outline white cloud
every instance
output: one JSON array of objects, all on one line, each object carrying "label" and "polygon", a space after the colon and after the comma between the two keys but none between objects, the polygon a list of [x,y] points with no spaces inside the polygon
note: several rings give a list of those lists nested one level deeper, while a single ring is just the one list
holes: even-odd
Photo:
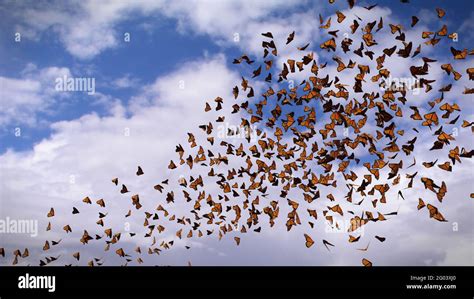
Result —
[{"label": "white cloud", "polygon": [[125,1],[105,1],[101,2],[91,1],[75,1],[65,6],[61,3],[45,3],[40,7],[35,7],[31,8],[21,7],[17,10],[21,12],[23,22],[18,25],[20,33],[24,27],[27,31],[29,37],[38,38],[45,30],[51,29],[58,33],[61,41],[68,52],[77,57],[83,59],[88,59],[97,55],[106,49],[114,47],[118,44],[117,33],[114,27],[120,21],[127,19],[127,14],[139,11],[145,12],[152,8],[159,6],[162,2],[142,1],[127,2]]},{"label": "white cloud", "polygon": [[[294,28],[303,40],[309,39],[315,27],[314,10],[298,13],[288,12],[302,6],[300,1],[233,1],[153,1],[149,0],[133,1],[89,1],[77,1],[64,5],[64,3],[49,3],[28,8],[18,4],[9,10],[18,12],[18,19],[17,30],[30,39],[39,40],[44,32],[50,29],[57,33],[66,50],[72,55],[81,59],[91,59],[106,50],[117,47],[123,40],[123,32],[118,32],[116,26],[122,22],[141,16],[161,15],[177,21],[180,33],[192,33],[208,35],[219,44],[234,44],[234,33],[240,34],[241,41],[236,45],[254,51],[259,50],[260,39],[259,33],[269,30],[273,30],[277,37],[288,36],[287,28]],[[270,16],[275,12],[279,13],[277,17]],[[281,13],[283,10],[287,12],[283,17]]]},{"label": "white cloud", "polygon": [[[177,143],[184,143],[187,137],[184,132],[195,129],[198,124],[205,123],[210,114],[203,113],[204,101],[212,101],[215,97],[232,98],[228,83],[238,80],[237,76],[225,67],[224,57],[220,56],[214,59],[196,62],[185,66],[154,82],[141,97],[154,105],[133,106],[129,109],[117,103],[111,110],[112,115],[101,117],[94,113],[87,114],[78,119],[58,122],[51,125],[53,132],[51,136],[35,145],[32,150],[24,152],[8,151],[0,157],[0,171],[2,178],[0,185],[1,199],[0,217],[38,219],[40,226],[39,238],[32,239],[27,236],[11,235],[2,235],[2,246],[31,246],[36,249],[44,239],[57,236],[65,222],[71,222],[75,234],[79,233],[80,221],[70,217],[70,207],[75,204],[85,215],[87,212],[80,202],[85,195],[93,198],[104,197],[111,210],[125,214],[123,202],[128,200],[117,196],[118,191],[109,180],[115,175],[132,190],[138,191],[145,201],[155,206],[157,194],[151,187],[170,175],[166,170],[168,161],[175,158],[174,148]],[[58,215],[54,220],[54,235],[49,235],[44,232],[47,222],[45,214],[54,205]],[[123,219],[117,214],[106,219],[109,225],[123,226]],[[135,174],[137,165],[142,165],[146,174],[141,180],[137,180]],[[140,229],[141,216],[132,222],[132,229]],[[187,83],[182,91],[178,89],[178,80],[183,80]],[[74,239],[67,239],[65,243],[75,244]],[[95,230],[96,226],[91,226],[91,231]],[[98,255],[97,249],[91,248]]]},{"label": "white cloud", "polygon": [[113,87],[121,89],[132,88],[136,87],[139,83],[139,81],[137,78],[133,78],[130,74],[127,74],[123,76],[112,81],[112,85]]},{"label": "white cloud", "polygon": [[[1,189],[1,217],[38,219],[40,230],[39,238],[14,235],[3,235],[2,243],[9,248],[28,247],[37,250],[44,240],[64,238],[62,246],[56,253],[64,256],[62,262],[71,261],[70,254],[77,250],[79,236],[83,229],[101,234],[93,220],[86,222],[80,219],[95,219],[98,210],[80,203],[83,197],[90,196],[92,200],[105,198],[109,215],[105,218],[106,226],[123,231],[124,217],[130,205],[128,195],[121,196],[109,179],[116,176],[131,190],[130,194],[139,193],[145,207],[152,210],[159,203],[164,204],[164,197],[150,187],[168,177],[172,186],[181,172],[171,172],[166,169],[169,159],[175,159],[174,146],[180,142],[186,147],[186,132],[196,132],[196,125],[208,122],[215,114],[203,113],[204,101],[210,102],[217,96],[222,96],[226,102],[232,101],[230,83],[239,81],[238,76],[225,67],[225,56],[218,57],[187,64],[145,87],[128,108],[118,103],[110,109],[111,115],[100,117],[93,112],[75,120],[52,123],[53,133],[50,138],[41,141],[32,150],[24,152],[8,151],[0,157]],[[466,161],[456,169],[463,179],[430,174],[437,181],[443,179],[448,185],[447,205],[440,205],[440,209],[451,223],[439,223],[429,218],[426,210],[416,211],[418,194],[425,193],[418,181],[413,190],[404,191],[406,201],[396,200],[395,188],[388,196],[391,202],[379,211],[390,212],[400,207],[400,214],[381,224],[367,226],[365,237],[354,246],[347,246],[347,234],[325,234],[322,222],[312,234],[318,245],[310,250],[304,248],[302,234],[307,231],[306,225],[298,226],[287,234],[283,215],[278,219],[274,230],[262,223],[262,233],[242,236],[241,246],[236,247],[228,236],[219,242],[214,238],[179,241],[173,249],[160,257],[160,264],[184,265],[188,257],[196,265],[359,265],[361,257],[369,257],[376,265],[425,264],[474,264],[469,249],[469,211],[462,200],[454,202],[456,198],[465,199],[468,191],[462,188],[470,178],[471,161]],[[105,252],[95,241],[92,245],[80,247],[85,260],[91,257],[106,256],[108,263],[121,262]],[[137,245],[147,246],[149,241],[140,237],[134,241],[125,236],[121,246],[130,251]],[[134,217],[127,219],[134,233],[143,230],[141,213],[134,212]],[[47,224],[46,213],[50,207],[55,207],[57,216],[53,220],[52,234],[42,231]],[[363,253],[354,249],[364,247],[375,234],[388,237],[383,245],[372,239],[369,253]],[[419,163],[430,159],[425,148],[421,146],[415,154]],[[60,227],[70,223],[75,233],[65,239]],[[179,202],[169,209],[180,215],[187,212],[186,206]],[[323,237],[336,245],[330,254],[321,244]],[[141,164],[146,174],[141,177],[135,177],[136,166]],[[78,207],[81,212],[76,218],[70,214],[72,205]],[[342,187],[333,191],[335,198],[344,198]],[[270,190],[270,198],[277,200],[279,193],[278,188]],[[458,222],[463,231],[453,232],[451,222]],[[181,250],[186,243],[194,246],[188,255]],[[170,223],[169,231],[163,235],[170,241],[174,232]],[[320,213],[326,202],[322,201],[314,204]],[[308,218],[302,210],[300,216],[305,225]],[[285,201],[281,200],[282,215],[286,213]],[[156,264],[154,258],[146,256],[147,263]],[[179,80],[186,82],[183,90],[179,89]],[[371,206],[367,198],[362,210]],[[44,256],[42,252],[38,251],[31,257]],[[186,170],[186,175],[200,172]],[[207,186],[206,192],[212,193],[211,186]],[[426,145],[427,141],[420,140],[420,145]],[[28,261],[34,264],[38,262],[33,258]],[[295,198],[296,193],[292,193],[289,198]],[[123,135],[129,129],[130,136]],[[393,250],[385,250],[389,244]],[[407,183],[402,179],[401,186]]]},{"label": "white cloud", "polygon": [[[59,239],[60,225],[71,221],[74,229],[86,224],[95,232],[96,226],[82,223],[69,216],[72,204],[79,206],[82,213],[96,218],[95,210],[83,208],[79,201],[87,195],[94,199],[105,197],[110,209],[122,215],[126,213],[123,202],[128,196],[118,196],[117,190],[110,182],[111,177],[117,176],[132,190],[139,190],[145,205],[154,206],[164,199],[149,187],[169,176],[172,183],[178,174],[166,171],[167,162],[175,157],[174,146],[186,140],[185,132],[195,129],[197,124],[208,123],[210,115],[203,112],[204,102],[221,95],[227,101],[231,100],[230,90],[240,79],[225,67],[225,57],[220,57],[190,63],[144,87],[126,108],[117,101],[110,109],[110,115],[101,117],[91,112],[76,120],[52,123],[53,134],[36,145],[31,151],[21,152],[9,151],[0,157],[2,204],[0,215],[29,217],[40,220],[40,229],[46,226],[45,214],[51,205],[57,208],[54,230]],[[400,206],[400,215],[382,224],[368,227],[368,233],[387,236],[387,243],[381,244],[373,239],[370,253],[376,265],[425,264],[473,264],[468,235],[473,231],[465,230],[458,234],[453,233],[449,224],[436,222],[428,217],[426,210],[416,211],[416,199],[423,189],[418,187],[404,192],[406,201],[396,201],[385,207],[388,212]],[[302,264],[359,265],[360,258],[366,255],[346,246],[346,234],[323,236],[338,245],[330,255],[320,244],[323,233],[316,231],[318,245],[315,252],[304,248],[302,236],[303,228],[299,227],[289,233],[284,232],[284,219],[281,215],[274,230],[263,229],[260,235],[246,236],[238,248],[233,245],[231,238],[224,238],[221,245],[214,239],[206,239],[206,247],[197,242],[196,253],[189,253],[198,261],[192,264]],[[233,32],[241,32],[243,38],[239,46],[257,53],[261,31],[273,31],[279,41],[286,38],[287,28],[297,28],[297,37],[304,41],[313,35],[314,19],[306,21],[311,12],[301,14],[291,26],[278,18],[265,19],[268,10],[283,8],[286,4],[278,3],[269,7],[263,2],[252,3],[220,2],[205,11],[197,1],[186,5],[169,3],[165,14],[178,20],[181,29],[210,35],[223,44],[232,43]],[[115,38],[102,42],[100,34],[116,34],[114,24],[126,18],[131,8],[147,14],[160,8],[161,3],[139,2],[135,5],[124,2],[108,2],[102,6],[90,1],[80,5],[86,20],[95,26],[86,26],[86,21],[69,25],[60,15],[40,16],[40,28],[52,26],[59,31],[68,50],[77,57],[88,58],[117,45]],[[463,189],[472,178],[472,162],[459,165],[460,177],[445,177],[439,172],[432,175],[435,180],[446,180],[449,190],[446,201],[453,201],[439,207],[449,220],[461,223],[463,228],[469,226],[472,213],[461,200],[454,202],[457,198],[466,198],[468,190]],[[36,94],[43,84],[26,72],[21,82],[7,82],[18,95]],[[427,134],[417,144],[416,156],[419,163],[430,160],[435,154],[427,150],[431,136]],[[30,244],[37,247],[43,240],[35,239],[23,240],[17,236],[6,236],[4,242],[10,246]],[[353,9],[359,16],[383,14],[388,22],[390,10],[377,7],[370,12],[357,8]],[[167,255],[161,260],[175,264],[184,264],[184,254],[178,250],[175,255]],[[120,215],[107,217],[107,225],[119,227],[124,224]],[[389,64],[401,76],[404,71],[399,59]],[[214,252],[225,248],[226,257],[210,255],[199,250],[204,249]],[[137,165],[142,165],[146,174],[138,179],[134,174]],[[60,71],[53,68],[39,71],[45,78]],[[66,239],[64,245],[72,248],[79,244],[76,239]],[[142,227],[141,218],[131,220],[132,228]],[[91,247],[87,254],[102,254],[102,248]],[[384,47],[386,41],[376,34],[375,39]],[[472,145],[464,134],[460,139],[463,144]],[[342,198],[343,192],[339,189],[333,193],[338,198]],[[289,57],[292,53],[281,51],[282,57]],[[344,82],[353,75],[339,76]],[[52,238],[41,231],[40,238]],[[366,245],[367,238],[363,244],[356,244],[357,249]],[[278,193],[271,193],[271,197],[278,198]],[[390,245],[390,251],[380,245]],[[371,205],[367,198],[365,208]],[[397,198],[396,194],[390,194],[390,198]],[[125,80],[117,85],[127,85]],[[177,203],[176,210],[183,208]],[[72,174],[75,182],[70,184]],[[181,80],[185,89],[180,89]],[[131,136],[123,135],[128,130]],[[80,231],[75,231],[76,238]]]},{"label": "white cloud", "polygon": [[57,101],[70,96],[66,93],[60,93],[55,91],[55,79],[64,75],[70,76],[69,68],[49,67],[37,70],[34,65],[28,65],[25,69],[21,78],[0,77],[0,87],[1,91],[0,104],[0,126],[4,126],[10,124],[27,125],[32,126],[36,124],[38,120],[36,116],[38,112],[46,112]]}]

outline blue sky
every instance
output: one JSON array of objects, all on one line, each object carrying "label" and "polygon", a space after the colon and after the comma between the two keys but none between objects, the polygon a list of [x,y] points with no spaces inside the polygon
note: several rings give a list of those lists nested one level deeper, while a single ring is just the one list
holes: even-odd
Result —
[{"label": "blue sky", "polygon": [[[0,25],[3,29],[0,33],[0,76],[19,78],[28,64],[34,64],[38,68],[53,66],[67,67],[77,76],[91,76],[96,78],[98,91],[119,99],[125,104],[135,92],[138,85],[120,89],[111,88],[108,83],[123,76],[127,76],[143,85],[187,62],[207,55],[211,56],[220,53],[226,54],[228,63],[231,57],[237,56],[243,50],[231,43],[217,43],[213,37],[193,30],[177,31],[178,21],[174,18],[166,17],[158,10],[148,14],[128,14],[124,20],[114,25],[114,33],[119,41],[115,47],[103,51],[87,59],[82,59],[68,52],[57,33],[53,25],[42,30],[32,39],[24,36],[20,43],[14,43],[14,36],[18,29],[24,22],[22,11],[36,6],[39,11],[43,3],[49,3],[53,6],[64,6],[65,3],[22,1],[18,2],[2,1],[0,13]],[[2,126],[0,134],[0,153],[9,148],[16,150],[26,150],[31,148],[33,144],[47,137],[51,132],[47,124],[57,121],[74,119],[93,110],[101,115],[105,112],[103,106],[91,104],[91,100],[78,93],[63,106],[51,113],[38,115],[45,122],[38,126],[23,127],[24,138],[15,138],[14,129],[22,125],[14,120]],[[408,5],[389,0],[377,2],[379,6],[389,6],[395,15],[415,15],[422,9],[445,8],[448,12],[450,27],[459,28],[472,12],[472,3],[468,1],[413,1]],[[323,13],[330,8],[310,1],[301,1],[291,7],[291,12],[314,10]],[[288,10],[272,10],[270,3],[268,17],[283,18]],[[132,39],[131,43],[119,42],[125,32],[131,33]],[[465,32],[471,35],[469,39],[460,38],[459,47],[467,47],[468,40],[472,40],[472,32]],[[373,2],[362,1],[360,5],[367,6]],[[74,10],[73,5],[69,5],[72,13],[80,13]],[[339,7],[345,6],[345,1],[339,1]],[[317,18],[316,14],[312,17]]]},{"label": "blue sky", "polygon": [[[75,76],[83,77],[85,72],[87,76],[95,77],[97,84],[96,89],[102,93],[110,95],[119,99],[125,103],[136,91],[139,84],[146,84],[174,69],[179,65],[203,56],[205,52],[213,56],[222,50],[211,41],[210,37],[202,36],[181,34],[176,32],[176,22],[159,16],[135,19],[121,23],[117,28],[117,32],[130,32],[132,39],[131,43],[122,43],[115,48],[86,60],[79,59],[66,51],[55,34],[48,30],[41,34],[41,40],[33,41],[24,38],[20,44],[13,41],[17,19],[9,17],[7,12],[2,17],[2,28],[6,28],[1,33],[1,45],[0,75],[16,78],[20,77],[21,73],[28,64],[33,63],[39,68],[57,65],[70,68]],[[2,128],[0,143],[0,151],[4,152],[7,148],[22,150],[30,149],[34,143],[48,136],[51,132],[47,124],[37,127],[22,128],[26,138],[16,138],[12,132],[20,124],[13,122]],[[103,114],[104,110],[102,106],[92,104],[85,94],[77,94],[60,111],[40,116],[48,122],[73,119],[92,111]],[[112,87],[107,83],[126,75],[137,82],[134,86],[118,89]],[[139,26],[145,23],[151,22],[153,28],[146,30]],[[91,68],[90,73],[85,71]]]},{"label": "blue sky", "polygon": [[[420,66],[421,56],[439,59],[431,67],[430,78],[436,79],[434,91],[453,80],[438,68],[445,60],[464,76],[446,96],[447,101],[459,103],[463,109],[463,119],[473,121],[474,109],[471,97],[460,94],[466,85],[472,87],[465,70],[472,65],[472,56],[462,61],[453,61],[448,47],[472,49],[474,42],[474,1],[431,1],[411,0],[409,5],[393,1],[358,1],[354,10],[349,10],[346,1],[338,0],[332,6],[326,1],[91,1],[0,1],[0,153],[0,216],[27,217],[40,220],[40,227],[46,225],[44,215],[53,204],[61,221],[68,221],[70,204],[79,204],[83,197],[114,199],[117,193],[110,184],[111,177],[119,177],[133,188],[143,188],[143,199],[157,196],[145,188],[170,176],[170,182],[178,178],[166,169],[170,159],[175,159],[174,147],[179,143],[186,144],[187,132],[196,131],[197,126],[210,120],[202,109],[218,95],[231,102],[233,86],[240,85],[241,76],[247,76],[261,61],[261,33],[272,31],[280,53],[279,63],[303,55],[294,48],[310,42],[309,51],[313,51],[319,64],[328,61],[328,67],[321,72],[339,76],[342,81],[353,78],[353,74],[335,72],[333,53],[322,52],[318,46],[329,37],[319,27],[319,13],[325,20],[332,15],[332,26],[340,28],[340,36],[356,16],[363,18],[362,24],[384,18],[384,30],[375,36],[381,47],[392,45],[394,36],[387,32],[389,23],[402,23],[415,48],[421,42],[421,30],[440,30],[443,23],[448,25],[448,31],[459,33],[459,42],[445,40],[434,48],[423,46],[423,54],[409,62]],[[462,162],[456,175],[433,174],[431,170],[419,169],[421,175],[425,174],[450,183],[449,205],[443,207],[444,216],[460,225],[460,233],[454,233],[451,227],[417,216],[416,201],[423,188],[416,187],[403,193],[408,200],[391,205],[388,210],[400,209],[405,218],[388,222],[384,230],[377,228],[367,233],[388,236],[385,244],[396,252],[391,252],[375,243],[374,261],[378,264],[447,265],[474,264],[472,252],[473,203],[461,201],[474,191],[468,188],[472,175],[472,161]],[[267,265],[358,265],[363,253],[343,251],[332,255],[321,250],[316,258],[301,247],[301,235],[289,235],[277,230],[243,241],[239,251],[230,243],[190,241],[197,250],[190,252],[177,251],[164,257],[164,263],[182,265],[192,258],[193,264],[224,265],[228,264]],[[58,92],[54,90],[55,79],[65,74],[96,79],[96,94],[92,96],[82,92]],[[430,152],[432,133],[425,128],[418,141],[419,146],[413,154],[419,161],[434,161],[437,153]],[[409,77],[407,61],[393,57],[386,62],[395,77]],[[426,104],[440,94],[434,92],[407,96],[427,112]],[[18,236],[5,236],[6,245],[24,246],[42,241]],[[470,128],[458,128],[460,147],[473,148]],[[232,60],[245,52],[258,61],[250,67],[233,65]],[[134,175],[137,165],[144,166],[146,176],[139,182]],[[287,35],[295,29],[297,35],[291,47],[284,47]],[[334,14],[338,9],[348,16],[343,24],[337,24]],[[440,21],[436,16],[435,7],[442,7],[448,14]],[[240,119],[225,109],[227,121],[238,124]],[[409,25],[412,15],[417,15],[421,20],[412,30]],[[266,86],[261,82],[255,82],[256,95]],[[408,131],[413,124],[401,120],[400,126]],[[123,42],[124,33],[131,33],[131,42]],[[65,240],[67,248],[73,250],[77,244]],[[376,2],[378,6],[370,11],[363,8]],[[289,76],[298,83],[305,75]],[[103,249],[93,247],[88,254],[93,255]],[[21,33],[21,42],[15,42],[15,33]],[[15,136],[15,128],[21,128],[21,136]],[[123,215],[121,205],[112,206]],[[123,130],[129,130],[132,135],[124,137]],[[120,226],[122,220],[117,217],[113,222]],[[361,41],[353,43],[351,49],[357,48]],[[141,219],[131,223],[141,227]],[[182,79],[186,88],[177,87]],[[354,166],[353,171],[362,171],[360,166]],[[319,103],[312,103],[320,113]],[[412,156],[403,162],[411,164]],[[343,197],[340,189],[334,195]],[[237,32],[240,40],[233,40]],[[346,63],[350,57],[342,55]],[[409,134],[403,141],[413,138]],[[368,129],[375,130],[373,123]]]}]

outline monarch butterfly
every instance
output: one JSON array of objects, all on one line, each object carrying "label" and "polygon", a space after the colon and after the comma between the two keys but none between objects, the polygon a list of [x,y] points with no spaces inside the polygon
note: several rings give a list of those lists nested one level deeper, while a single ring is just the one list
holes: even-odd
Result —
[{"label": "monarch butterfly", "polygon": [[129,192],[127,188],[124,184],[122,184],[122,188],[120,192],[121,193],[123,194]]},{"label": "monarch butterfly", "polygon": [[362,265],[366,267],[372,267],[372,262],[367,259],[363,258],[362,261]]},{"label": "monarch butterfly", "polygon": [[442,18],[446,14],[444,10],[440,8],[436,8],[436,13],[437,11],[438,18]]},{"label": "monarch butterfly", "polygon": [[101,207],[105,207],[105,201],[102,199],[100,199],[95,202]]},{"label": "monarch butterfly", "polygon": [[441,222],[445,222],[447,221],[444,217],[438,210],[436,207],[430,204],[428,204],[427,207],[429,211],[430,218],[434,218],[434,219],[439,221]]},{"label": "monarch butterfly", "polygon": [[309,236],[310,235],[305,234],[304,235],[306,242],[305,244],[307,248],[310,248],[314,243],[313,239]]}]

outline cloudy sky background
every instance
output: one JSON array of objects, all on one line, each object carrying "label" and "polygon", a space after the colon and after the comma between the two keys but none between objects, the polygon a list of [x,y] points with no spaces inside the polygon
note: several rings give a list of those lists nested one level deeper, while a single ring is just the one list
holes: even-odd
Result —
[{"label": "cloudy sky background", "polygon": [[[465,60],[453,61],[448,46],[471,49],[474,43],[473,8],[469,1],[414,1],[409,5],[391,1],[376,1],[380,5],[369,12],[362,7],[373,3],[364,1],[349,12],[346,1],[338,0],[332,7],[325,1],[152,1],[19,1],[2,1],[0,5],[0,219],[38,219],[39,237],[15,234],[0,234],[0,246],[7,249],[7,259],[0,259],[0,264],[10,264],[12,250],[30,248],[31,259],[19,261],[23,264],[37,264],[40,257],[46,256],[41,249],[45,240],[64,239],[54,253],[63,255],[61,263],[72,263],[71,253],[81,249],[83,263],[92,257],[103,257],[107,264],[121,264],[113,252],[103,253],[103,241],[84,246],[79,243],[80,227],[96,232],[97,209],[84,206],[81,201],[86,195],[92,199],[105,198],[111,215],[106,220],[107,226],[124,227],[123,217],[130,207],[129,200],[122,198],[110,179],[117,176],[134,192],[139,193],[144,206],[152,209],[165,200],[151,186],[167,178],[176,183],[180,173],[167,171],[169,160],[176,159],[175,144],[186,144],[187,132],[198,132],[197,126],[208,122],[210,114],[203,111],[204,104],[218,96],[230,101],[233,86],[240,84],[241,73],[250,70],[232,65],[232,59],[246,53],[260,60],[262,32],[272,31],[279,48],[279,67],[288,57],[301,58],[302,54],[294,48],[312,42],[307,51],[314,50],[319,64],[329,60],[328,66],[321,74],[336,74],[331,54],[319,51],[319,44],[329,38],[319,27],[318,14],[332,18],[332,29],[345,33],[356,15],[364,20],[360,26],[383,17],[385,28],[374,37],[379,43],[375,57],[382,49],[395,45],[394,36],[390,34],[388,24],[405,24],[407,38],[416,46],[422,42],[421,31],[437,31],[446,23],[450,32],[458,32],[459,40],[456,44],[445,39],[438,48],[423,47],[423,54],[410,61],[410,65],[421,65],[422,55],[440,60],[431,64],[429,79],[437,79],[432,92],[406,98],[427,113],[426,103],[440,96],[434,91],[452,81],[438,66],[449,61],[463,76],[444,97],[448,101],[458,103],[463,110],[457,129],[459,147],[473,148],[471,129],[459,127],[462,119],[474,122],[472,97],[461,94],[465,86],[473,87],[464,70],[472,65],[472,56]],[[473,161],[464,159],[450,174],[437,168],[426,169],[420,166],[422,161],[434,161],[440,153],[428,151],[434,139],[430,134],[421,134],[413,155],[404,160],[404,165],[410,165],[415,155],[418,165],[408,172],[419,171],[414,188],[403,191],[406,200],[398,199],[394,190],[390,193],[391,203],[384,208],[385,214],[398,209],[399,215],[383,222],[367,225],[364,236],[358,243],[348,244],[346,234],[326,234],[322,223],[310,232],[316,246],[306,249],[303,234],[310,230],[306,224],[286,232],[286,202],[280,199],[280,216],[273,230],[263,223],[260,235],[249,231],[237,248],[231,234],[220,241],[215,237],[178,241],[174,248],[157,256],[142,255],[147,265],[186,265],[190,260],[193,265],[359,265],[364,256],[377,265],[474,265],[474,205],[468,194],[473,193]],[[65,76],[96,78],[96,93],[92,96],[82,92],[59,92],[54,89],[56,78]],[[438,203],[432,193],[424,189],[418,178],[425,175],[448,184],[448,192],[442,204]],[[429,218],[427,209],[416,211],[419,196],[437,206],[449,222],[443,223]],[[392,72],[392,76],[409,77],[407,60],[391,57],[385,64]],[[124,237],[122,246],[130,251],[137,245],[147,246],[149,239]],[[44,232],[48,220],[45,216],[52,206],[57,210],[52,232]],[[143,232],[143,216],[127,219],[133,232]],[[287,35],[294,30],[296,35],[293,47],[283,47]],[[341,10],[348,18],[341,24],[336,24],[335,10]],[[443,7],[448,14],[441,22],[436,16],[435,7]],[[60,230],[68,222],[75,233],[67,238]],[[355,73],[349,71],[337,75],[344,82],[350,82]],[[227,108],[226,120],[238,124],[240,119]],[[418,15],[420,22],[412,30],[409,26],[411,15]],[[336,245],[329,253],[320,242],[325,239]],[[182,214],[189,209],[178,203],[170,209]],[[146,173],[141,177],[135,177],[136,165],[141,165]],[[333,194],[342,199],[346,190],[341,186]],[[353,56],[355,61],[374,65],[369,59]],[[71,216],[72,205],[78,207],[82,215]],[[360,43],[360,36],[352,36],[354,50]],[[279,191],[274,189],[268,198],[278,200]],[[170,240],[175,236],[171,227],[164,239]],[[373,235],[385,236],[387,240],[380,244]],[[365,247],[370,241],[369,252],[355,250]],[[15,42],[15,33],[21,33],[21,42]],[[124,42],[124,33],[130,33],[130,42]],[[291,79],[300,80],[305,76],[298,74]],[[443,151],[442,163],[446,160],[447,152]],[[345,63],[351,58],[341,54]],[[14,136],[19,127],[22,136]],[[406,185],[407,180],[402,178],[400,185]],[[206,192],[217,194],[217,189]]]}]

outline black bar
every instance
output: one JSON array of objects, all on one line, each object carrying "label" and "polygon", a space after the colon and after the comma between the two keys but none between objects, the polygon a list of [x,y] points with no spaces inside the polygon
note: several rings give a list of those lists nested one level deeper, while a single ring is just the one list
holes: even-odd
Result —
[{"label": "black bar", "polygon": [[[420,298],[425,296],[445,298],[474,298],[474,267],[298,267],[94,267],[0,267],[0,299],[38,295],[56,297],[78,297],[87,298],[111,295],[114,291],[126,296],[131,296],[170,295],[194,297],[198,296],[226,298],[230,295],[241,297],[261,297],[314,298],[319,294],[331,294],[335,297],[376,297],[380,298],[393,297],[411,297]],[[46,289],[19,289],[19,277],[27,274],[31,276],[55,276],[55,292],[51,293]],[[455,289],[412,289],[408,290],[406,285],[427,285],[455,285]],[[413,280],[413,277],[424,277],[425,281]],[[452,281],[446,279],[454,276],[456,280]],[[434,280],[427,281],[428,277]]]}]

